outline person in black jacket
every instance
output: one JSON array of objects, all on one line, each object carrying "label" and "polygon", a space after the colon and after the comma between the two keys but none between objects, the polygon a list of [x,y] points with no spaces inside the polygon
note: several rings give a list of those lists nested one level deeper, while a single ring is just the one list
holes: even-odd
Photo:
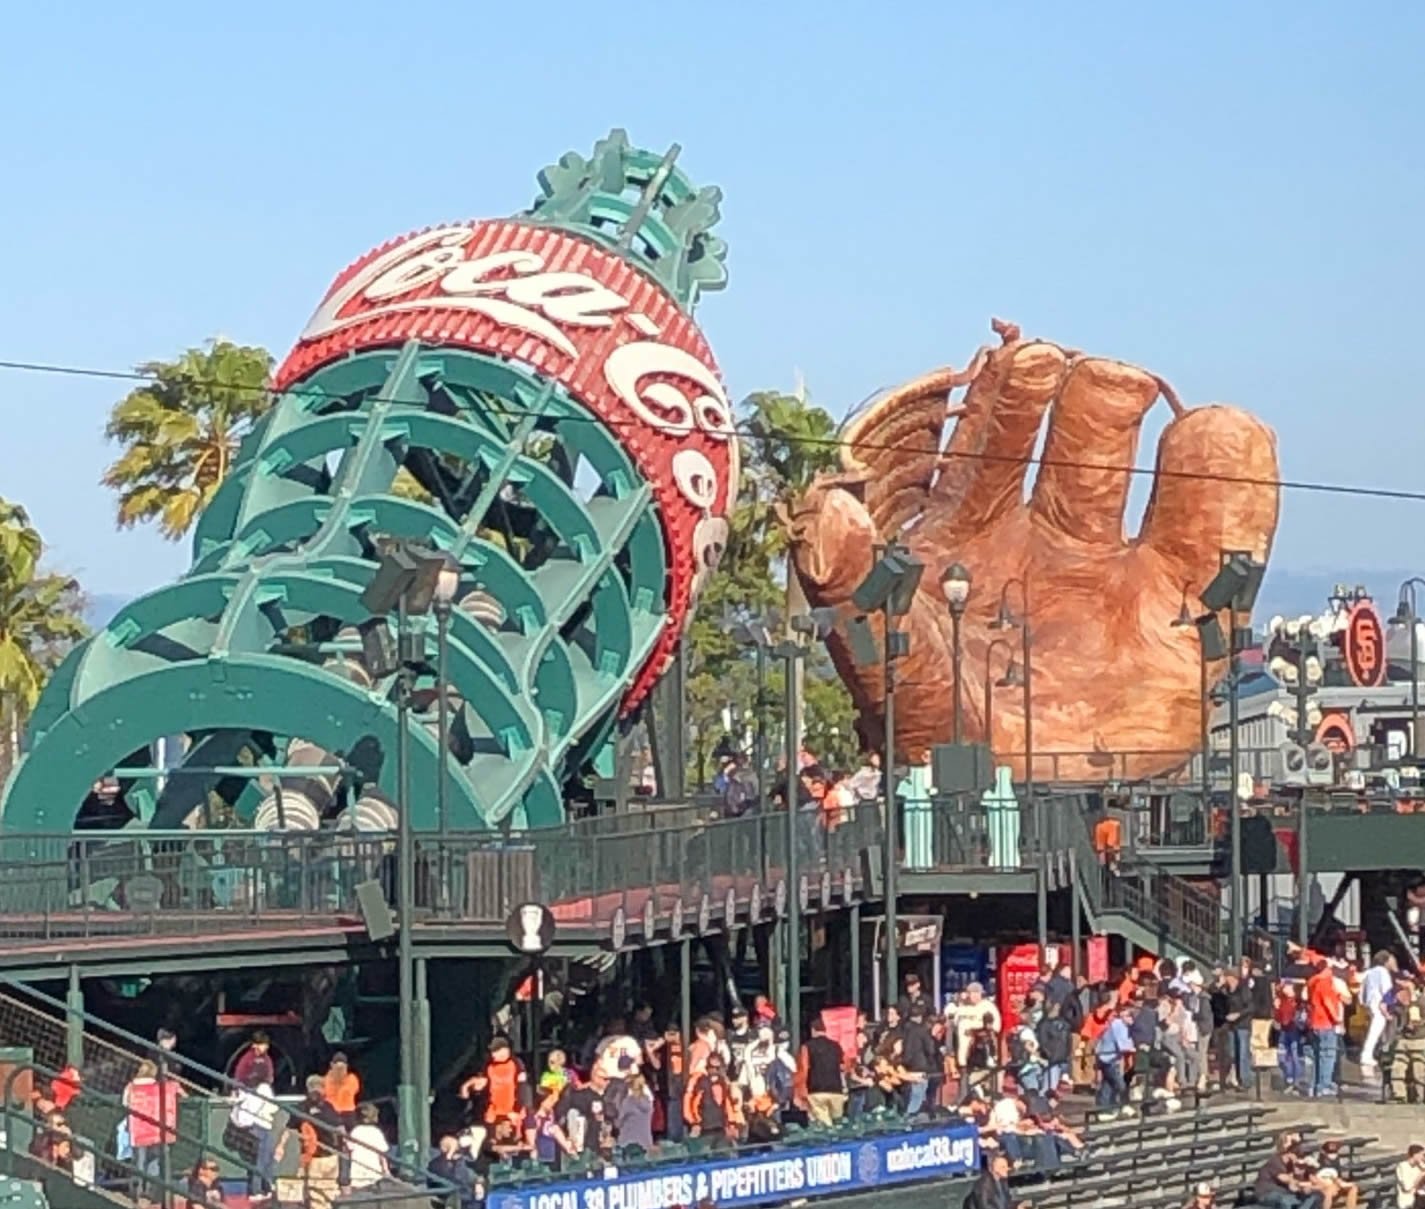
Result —
[{"label": "person in black jacket", "polygon": [[964,1203],[964,1209],[1013,1209],[1015,1204],[1008,1181],[1010,1166],[1009,1159],[1002,1153],[995,1153],[990,1157],[986,1169],[977,1180]]},{"label": "person in black jacket", "polygon": [[[1251,1009],[1250,1014],[1250,1058],[1255,1069],[1257,1054],[1269,1055],[1272,1050],[1271,1034],[1275,1012],[1275,983],[1269,972],[1259,963],[1253,963],[1248,974]],[[1264,1059],[1261,1065],[1270,1065],[1270,1060]]]},{"label": "person in black jacket", "polygon": [[1252,1002],[1251,986],[1237,970],[1226,970],[1223,976],[1225,995],[1224,1025],[1230,1030],[1232,1065],[1225,1073],[1228,1077],[1224,1080],[1227,1086],[1244,1087],[1250,1082]]},{"label": "person in black jacket", "polygon": [[[1047,1066],[1045,1085],[1047,1091],[1057,1091],[1068,1074],[1074,1040],[1074,1029],[1064,1017],[1061,1003],[1050,998],[1045,1014],[1036,1027],[1035,1032],[1040,1052]],[[1068,1000],[1074,1000],[1071,993]]]}]

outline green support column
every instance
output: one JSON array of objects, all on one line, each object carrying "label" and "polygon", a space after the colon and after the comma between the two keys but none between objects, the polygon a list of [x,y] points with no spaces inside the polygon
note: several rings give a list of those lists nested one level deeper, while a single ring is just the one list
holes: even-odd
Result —
[{"label": "green support column", "polygon": [[432,1098],[431,1085],[431,1017],[427,978],[427,959],[421,958],[415,961],[415,1054],[416,1062],[415,1071],[417,1108],[416,1133],[421,1165],[430,1152],[431,1144],[430,1114]]},{"label": "green support column", "polygon": [[851,906],[849,914],[850,942],[850,960],[851,1004],[859,1011],[861,1004],[861,910],[859,902]]},{"label": "green support column", "polygon": [[66,1060],[69,1065],[79,1068],[83,1065],[83,1042],[84,1032],[83,1015],[85,1006],[79,967],[71,964],[68,971],[68,984],[66,996]]},{"label": "green support column", "polygon": [[766,987],[769,996],[774,1004],[785,1004],[785,970],[783,952],[783,927],[775,922],[768,930]]},{"label": "green support column", "polygon": [[680,1020],[682,1034],[686,1042],[690,1040],[692,1031],[691,980],[692,963],[691,958],[691,939],[684,938],[679,947],[680,975]]}]

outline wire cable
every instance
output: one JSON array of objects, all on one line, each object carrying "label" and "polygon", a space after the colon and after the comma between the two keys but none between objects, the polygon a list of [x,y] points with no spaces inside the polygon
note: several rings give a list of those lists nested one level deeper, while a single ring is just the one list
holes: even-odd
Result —
[{"label": "wire cable", "polygon": [[[1025,456],[1002,455],[977,451],[949,451],[940,446],[919,446],[907,443],[858,442],[857,448],[870,451],[903,453],[918,456],[1010,463],[1032,466],[1119,473],[1124,475],[1203,481],[1266,487],[1295,491],[1384,500],[1425,502],[1425,491],[1280,478],[1273,479],[1209,471],[1194,471],[1132,465],[1119,465],[1030,454]],[[0,370],[124,382],[157,382],[157,375],[139,370],[115,370],[40,362],[0,359]],[[648,424],[633,417],[626,421],[586,415],[560,417],[561,422],[596,422],[616,430],[622,427],[642,429]],[[190,387],[270,394],[270,388],[196,378]],[[744,422],[733,424],[733,432],[743,440],[769,443],[783,438],[775,433],[763,432]],[[845,444],[839,436],[796,438],[798,444],[839,449]],[[343,402],[346,396],[317,389],[295,387],[294,391]],[[530,408],[506,407],[506,415],[530,415]],[[366,395],[362,402],[402,402]]]}]

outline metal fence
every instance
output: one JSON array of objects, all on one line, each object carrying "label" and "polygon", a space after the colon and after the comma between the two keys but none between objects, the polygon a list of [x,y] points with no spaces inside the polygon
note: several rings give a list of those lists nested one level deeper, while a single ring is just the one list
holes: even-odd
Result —
[{"label": "metal fence", "polygon": [[[82,939],[350,929],[362,920],[357,887],[375,882],[389,903],[396,902],[396,843],[390,834],[213,832],[103,832],[65,837],[8,835],[0,839],[0,939],[41,943]],[[678,910],[694,920],[706,896],[721,918],[730,898],[739,912],[765,893],[769,904],[788,867],[789,824],[783,811],[722,820],[655,813],[593,819],[577,826],[532,831],[505,838],[487,833],[416,837],[414,901],[418,923],[501,925],[522,901],[546,902],[563,924],[606,927],[619,915],[636,929],[651,915],[663,927]],[[798,810],[794,823],[799,867],[816,899],[829,876],[839,896],[860,880],[861,852],[880,840],[880,809],[868,803],[829,829],[815,810]]]}]

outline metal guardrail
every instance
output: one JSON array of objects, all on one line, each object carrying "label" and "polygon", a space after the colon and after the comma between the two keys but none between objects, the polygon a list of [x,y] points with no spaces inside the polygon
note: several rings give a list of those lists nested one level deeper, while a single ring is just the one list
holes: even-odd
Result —
[{"label": "metal guardrail", "polygon": [[[904,801],[901,812],[902,825],[901,842],[902,868],[908,872],[1014,871],[1034,868],[1040,848],[1034,833],[1034,812],[1023,800],[1003,805],[986,805],[976,794]],[[1045,810],[1054,809],[1057,803],[1045,801]]]},{"label": "metal guardrail", "polygon": [[[275,933],[354,928],[362,921],[356,888],[371,881],[380,885],[389,904],[396,901],[396,847],[390,834],[213,832],[104,832],[71,836],[0,836],[0,938],[15,943],[258,932]],[[543,829],[504,838],[484,833],[416,837],[414,897],[418,923],[502,926],[515,906],[531,900],[548,903],[562,924],[607,928],[619,914],[634,930],[642,926],[648,908],[661,927],[678,911],[695,920],[705,895],[721,919],[731,892],[737,911],[759,896],[769,905],[787,864],[787,821],[782,812],[711,821],[701,818],[670,826],[661,813],[618,817],[614,825]],[[866,803],[830,831],[812,810],[799,811],[796,821],[800,866],[817,901],[825,873],[843,898],[848,873],[858,885],[862,850],[880,841],[880,808]]]},{"label": "metal guardrail", "polygon": [[[123,1088],[133,1079],[142,1061],[152,1062],[178,1093],[192,1097],[203,1096],[231,1101],[241,1094],[271,1104],[292,1127],[310,1123],[320,1131],[325,1124],[289,1102],[259,1095],[253,1089],[241,1087],[233,1078],[181,1054],[64,1003],[30,985],[0,976],[0,1003],[5,1009],[0,1025],[6,1026],[6,1040],[35,1051],[38,1070],[52,1083],[56,1075],[48,1064],[63,1042],[66,1017],[82,1026],[83,1072],[78,1104],[119,1104]],[[455,1193],[456,1188],[431,1176],[424,1168],[408,1164],[393,1150],[387,1153],[389,1199],[408,1197],[416,1193],[443,1199]],[[189,1158],[213,1152],[248,1175],[254,1169],[205,1131],[180,1130],[181,1152]]]}]

